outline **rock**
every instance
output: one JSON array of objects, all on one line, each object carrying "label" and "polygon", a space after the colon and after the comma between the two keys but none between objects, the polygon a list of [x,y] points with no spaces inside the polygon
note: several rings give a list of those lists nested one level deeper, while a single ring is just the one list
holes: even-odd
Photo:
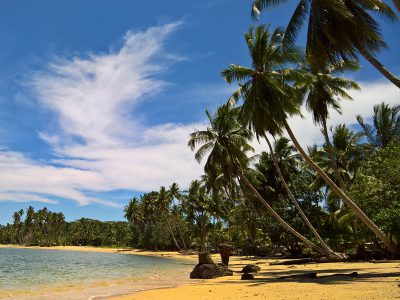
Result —
[{"label": "rock", "polygon": [[232,276],[233,272],[223,265],[209,264],[198,264],[193,270],[190,274],[190,278],[193,279],[210,279],[225,276]]},{"label": "rock", "polygon": [[241,273],[256,273],[261,270],[259,266],[248,264],[250,265],[246,265],[242,270]]},{"label": "rock", "polygon": [[254,276],[252,274],[246,273],[241,276],[241,280],[253,280],[254,278]]}]

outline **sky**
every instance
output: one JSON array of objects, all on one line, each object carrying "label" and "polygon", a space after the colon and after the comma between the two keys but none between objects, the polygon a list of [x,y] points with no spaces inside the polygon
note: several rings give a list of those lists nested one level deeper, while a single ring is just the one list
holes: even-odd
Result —
[{"label": "sky", "polygon": [[[177,182],[183,190],[191,181],[202,174],[202,167],[194,159],[193,154],[186,145],[191,132],[206,127],[205,110],[213,111],[219,105],[224,103],[235,87],[224,82],[219,73],[231,63],[246,65],[250,63],[243,36],[249,27],[261,23],[284,27],[292,14],[295,1],[266,11],[257,22],[250,18],[250,0],[171,0],[167,1],[129,0],[1,0],[0,8],[0,225],[11,221],[12,212],[32,205],[36,209],[47,207],[53,211],[62,211],[68,221],[84,217],[106,220],[122,220],[124,207],[131,197]],[[353,102],[343,102],[343,115],[331,114],[330,125],[345,123],[355,128],[355,115],[359,114],[368,119],[371,114],[373,105],[384,101],[391,104],[400,103],[400,92],[365,61],[361,60],[361,71],[345,75],[360,82],[362,91],[352,92]],[[400,22],[380,20],[384,39],[389,47],[379,54],[379,60],[395,74],[400,76]],[[322,136],[318,128],[314,126],[306,111],[303,118],[296,117],[289,121],[304,146],[322,142]],[[298,38],[299,45],[304,45],[304,32]],[[264,145],[256,145],[259,151],[264,150]]]}]

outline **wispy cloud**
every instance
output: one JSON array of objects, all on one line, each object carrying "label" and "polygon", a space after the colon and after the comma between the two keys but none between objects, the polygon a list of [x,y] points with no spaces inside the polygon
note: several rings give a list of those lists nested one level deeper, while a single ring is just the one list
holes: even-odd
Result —
[{"label": "wispy cloud", "polygon": [[50,123],[48,130],[39,133],[39,137],[49,145],[57,158],[46,164],[33,161],[21,154],[5,150],[0,153],[0,200],[54,202],[53,198],[74,200],[83,205],[91,203],[101,203],[107,205],[117,205],[111,201],[86,196],[89,194],[120,189],[147,191],[176,181],[184,185],[200,174],[200,168],[195,162],[186,144],[187,139],[196,124],[164,124],[146,128],[135,116],[135,104],[149,96],[162,92],[169,84],[160,77],[177,58],[165,50],[165,43],[168,38],[180,24],[172,23],[162,26],[152,27],[142,32],[127,32],[121,49],[105,54],[92,54],[86,58],[76,57],[72,59],[59,58],[51,63],[47,70],[33,75],[31,87],[40,106],[56,115],[58,122],[53,129]]}]

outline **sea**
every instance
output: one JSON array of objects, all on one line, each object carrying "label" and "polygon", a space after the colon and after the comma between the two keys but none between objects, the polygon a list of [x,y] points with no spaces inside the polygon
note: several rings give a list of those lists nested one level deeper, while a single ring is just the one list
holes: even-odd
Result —
[{"label": "sea", "polygon": [[112,295],[127,294],[141,290],[172,286],[188,282],[189,272],[193,266],[189,264],[184,260],[159,257],[144,256],[140,255],[97,252],[86,252],[61,250],[41,249],[0,248],[0,299],[33,299],[103,299]]}]

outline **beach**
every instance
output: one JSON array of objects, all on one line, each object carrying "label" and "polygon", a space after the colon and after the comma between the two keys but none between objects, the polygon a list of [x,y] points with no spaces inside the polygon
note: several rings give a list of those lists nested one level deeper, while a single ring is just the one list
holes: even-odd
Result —
[{"label": "beach", "polygon": [[[91,299],[131,300],[158,299],[172,300],[183,299],[280,299],[398,299],[400,295],[400,261],[382,262],[349,262],[290,265],[269,265],[277,259],[265,258],[258,258],[242,256],[232,256],[229,267],[234,271],[234,275],[210,280],[188,280],[189,274],[175,274],[165,277],[152,279],[147,282],[135,283],[135,291],[126,293],[122,289],[120,293],[110,295],[104,294],[102,287],[98,287],[96,295],[102,295]],[[61,250],[132,254],[172,258],[184,260],[194,266],[197,262],[197,254],[184,255],[176,252],[163,251],[159,252],[111,248],[79,247],[69,246],[65,247],[51,247],[51,249]],[[262,270],[256,274],[254,280],[244,281],[240,280],[241,275],[240,271],[246,264],[257,264]],[[281,279],[279,277],[296,275],[317,272],[317,278],[306,278],[296,277]],[[338,273],[348,274],[356,271],[359,276],[331,276]],[[221,262],[218,254],[212,254],[215,263]],[[77,290],[75,295],[80,294]],[[96,288],[90,292],[95,292]]]},{"label": "beach", "polygon": [[[236,299],[337,299],[398,299],[400,295],[400,262],[390,263],[371,263],[367,262],[355,263],[331,263],[284,266],[269,266],[270,259],[257,259],[241,257],[232,257],[232,263],[230,267],[235,271],[240,271],[243,266],[250,263],[261,267],[261,271],[255,275],[255,280],[247,281],[240,280],[241,274],[236,273],[232,276],[209,280],[205,280],[193,285],[184,285],[172,288],[143,291],[135,294],[108,298],[114,300],[143,300],[162,299],[166,300],[189,299],[193,300]],[[319,278],[309,278],[277,279],[277,277],[318,271],[318,276],[326,276]],[[354,278],[349,276],[328,276],[337,273],[349,273],[358,272],[358,276]]]}]

